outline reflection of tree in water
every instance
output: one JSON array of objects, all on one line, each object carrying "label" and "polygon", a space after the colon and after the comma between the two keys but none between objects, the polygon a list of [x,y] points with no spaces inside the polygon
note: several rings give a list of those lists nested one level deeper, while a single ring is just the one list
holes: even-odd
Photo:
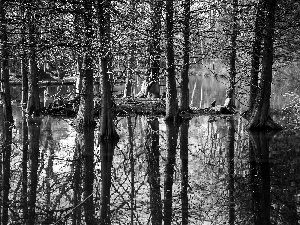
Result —
[{"label": "reflection of tree in water", "polygon": [[147,151],[148,173],[148,179],[150,187],[150,201],[151,221],[153,225],[162,224],[162,208],[160,184],[160,166],[159,159],[160,155],[159,136],[159,122],[157,118],[148,118],[147,123],[146,138],[145,147]]}]

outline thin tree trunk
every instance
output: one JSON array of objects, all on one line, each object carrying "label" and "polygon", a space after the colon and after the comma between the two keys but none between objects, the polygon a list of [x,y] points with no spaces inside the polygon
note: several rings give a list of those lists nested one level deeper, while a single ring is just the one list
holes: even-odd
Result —
[{"label": "thin tree trunk", "polygon": [[84,126],[83,129],[82,140],[83,138],[82,143],[83,145],[81,149],[83,152],[83,178],[84,200],[85,198],[84,205],[85,221],[87,225],[92,225],[96,224],[95,221],[95,209],[93,199],[94,177],[94,127],[86,126]]},{"label": "thin tree trunk", "polygon": [[110,13],[109,11],[111,7],[111,0],[98,0],[99,28],[101,48],[101,60],[102,80],[101,85],[102,83],[102,94],[101,117],[101,122],[100,137],[108,139],[118,139],[118,135],[115,129],[113,121],[112,104],[113,104],[112,99],[112,91],[110,78],[109,73],[110,68],[111,70],[111,60],[110,43],[111,39],[110,34]]},{"label": "thin tree trunk", "polygon": [[166,137],[168,155],[167,156],[167,161],[165,169],[164,190],[164,225],[171,225],[172,223],[173,210],[172,207],[172,201],[173,183],[174,169],[176,157],[176,152],[178,133],[178,128],[177,124],[173,121],[166,121],[166,131],[167,139]]},{"label": "thin tree trunk", "polygon": [[30,180],[29,191],[28,212],[28,224],[35,224],[36,215],[35,210],[36,208],[35,203],[36,205],[37,190],[38,176],[39,154],[39,141],[40,137],[41,119],[39,118],[35,119],[31,118],[29,118],[28,122],[30,139],[29,137],[30,143],[29,151],[30,169]]},{"label": "thin tree trunk", "polygon": [[234,171],[234,153],[235,133],[234,119],[230,117],[227,122],[228,131],[227,134],[227,141],[226,146],[228,165],[228,173],[229,177],[228,182],[229,202],[229,223],[230,225],[234,225],[235,219],[235,193],[234,176],[235,178]]},{"label": "thin tree trunk", "polygon": [[188,223],[188,206],[189,208],[188,199],[188,149],[188,137],[189,121],[185,121],[184,120],[180,127],[180,148],[181,168],[181,193],[182,213],[182,225],[187,225]]},{"label": "thin tree trunk", "polygon": [[260,65],[261,51],[261,46],[263,38],[263,33],[264,25],[263,27],[264,15],[264,1],[260,0],[257,6],[257,11],[255,24],[254,33],[254,41],[252,47],[251,66],[251,70],[250,91],[250,95],[249,102],[248,115],[251,115],[252,111],[254,107],[256,98],[258,93],[258,82],[259,78],[258,77]]},{"label": "thin tree trunk", "polygon": [[[136,46],[135,45],[134,34],[132,31],[129,35],[129,42],[130,46],[129,53],[130,51],[129,61],[127,69],[127,74],[124,92],[124,97],[127,97],[132,96],[133,86],[132,82],[133,84],[134,67],[135,58],[134,53],[135,55],[135,50]],[[136,15],[135,17],[136,9],[136,4],[135,0],[131,0],[130,3],[130,11],[131,21],[131,25],[134,26],[136,22]]]},{"label": "thin tree trunk", "polygon": [[40,101],[39,97],[38,76],[38,71],[36,59],[36,38],[35,36],[36,32],[36,28],[34,16],[33,9],[28,10],[28,17],[30,21],[28,25],[29,29],[29,43],[30,47],[29,60],[29,89],[28,96],[27,111],[30,116],[39,116],[40,114]]},{"label": "thin tree trunk", "polygon": [[152,10],[151,21],[151,28],[150,37],[151,37],[149,45],[150,65],[150,76],[148,82],[152,83],[151,84],[149,88],[152,95],[157,98],[160,97],[160,89],[159,84],[160,68],[161,48],[160,44],[161,40],[161,27],[162,11],[163,1],[161,0],[153,0],[150,4]]},{"label": "thin tree trunk", "polygon": [[80,142],[80,141],[77,134],[77,137],[75,141],[74,163],[74,167],[73,186],[73,199],[74,199],[73,203],[74,211],[72,215],[72,225],[80,225],[81,223],[81,207],[78,206],[81,202],[81,196],[82,192],[81,185],[82,161],[82,154]]},{"label": "thin tree trunk", "polygon": [[28,174],[27,166],[28,158],[28,130],[27,119],[25,114],[23,111],[22,118],[22,124],[23,138],[22,161],[22,191],[21,202],[22,206],[23,218],[24,224],[28,225],[28,209],[27,198],[28,178],[27,174]]},{"label": "thin tree trunk", "polygon": [[131,215],[131,225],[135,224],[134,223],[135,202],[135,178],[135,167],[134,148],[134,137],[133,124],[130,116],[129,118],[128,116],[127,120],[129,140],[128,139],[129,145],[129,149],[130,165],[131,181],[130,179],[131,187],[130,201]]},{"label": "thin tree trunk", "polygon": [[149,126],[146,132],[147,136],[146,137],[146,141],[145,145],[147,150],[147,154],[148,172],[149,177],[148,179],[150,187],[150,205],[151,221],[153,225],[161,225],[163,216],[162,215],[162,204],[160,186],[160,167],[159,158],[160,154],[159,141],[159,122],[157,118],[147,121]]},{"label": "thin tree trunk", "polygon": [[113,161],[114,149],[117,143],[117,141],[113,140],[114,141],[102,139],[100,136],[101,160],[101,175],[102,181],[101,186],[102,184],[101,193],[101,199],[100,220],[100,225],[109,225],[111,224],[110,217],[110,202],[111,174],[112,163]]},{"label": "thin tree trunk", "polygon": [[183,64],[183,70],[181,73],[181,86],[180,90],[179,107],[180,111],[185,111],[189,109],[189,86],[188,88],[189,80],[189,61],[190,43],[189,38],[190,40],[190,4],[191,6],[190,0],[185,0],[184,3],[184,29],[183,33],[184,37]]},{"label": "thin tree trunk", "polygon": [[178,107],[177,94],[175,74],[174,53],[173,32],[174,32],[173,27],[174,21],[173,17],[174,11],[173,4],[173,0],[167,0],[166,3],[166,28],[167,50],[167,63],[168,61],[167,70],[167,76],[166,83],[167,87],[166,100],[166,120],[176,120],[178,115]]},{"label": "thin tree trunk", "polygon": [[271,87],[272,79],[273,52],[273,44],[275,21],[275,16],[277,0],[266,0],[265,3],[266,14],[267,14],[265,21],[265,27],[264,44],[262,66],[262,76],[261,78],[259,92],[256,99],[256,103],[250,119],[249,128],[251,130],[276,129],[283,129],[279,125],[274,122],[270,116],[269,112],[270,108]]},{"label": "thin tree trunk", "polygon": [[238,21],[237,17],[238,13],[238,0],[233,0],[233,4],[232,2],[233,8],[233,18],[232,25],[233,23],[231,38],[231,47],[230,66],[230,84],[228,92],[226,97],[231,99],[231,101],[229,104],[230,107],[234,107],[235,103],[235,95],[236,77],[236,73],[237,75],[236,68],[236,62],[237,48],[237,44],[236,39],[237,41],[238,27]]},{"label": "thin tree trunk", "polygon": [[4,119],[3,142],[2,157],[3,163],[2,167],[3,171],[2,176],[2,212],[0,212],[2,214],[1,221],[3,225],[8,224],[9,219],[8,217],[9,201],[10,179],[10,162],[11,158],[12,130],[11,126],[13,122],[11,101],[9,79],[9,67],[8,63],[9,55],[7,43],[8,41],[7,33],[7,29],[6,10],[4,6],[4,0],[0,0],[1,22],[1,27],[2,57],[1,64],[2,70],[1,79],[3,79],[4,88],[3,105],[3,121]]}]

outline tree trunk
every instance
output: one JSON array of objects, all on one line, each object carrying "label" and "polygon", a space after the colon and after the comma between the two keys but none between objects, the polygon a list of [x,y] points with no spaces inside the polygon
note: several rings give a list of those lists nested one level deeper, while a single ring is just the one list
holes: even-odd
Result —
[{"label": "tree trunk", "polygon": [[254,107],[256,98],[258,93],[258,82],[259,78],[258,77],[260,65],[261,51],[261,46],[263,37],[264,19],[264,1],[260,0],[257,6],[257,11],[255,24],[254,33],[254,41],[252,47],[251,66],[251,70],[250,91],[250,95],[248,107],[248,115],[251,115],[252,112]]},{"label": "tree trunk", "polygon": [[30,117],[28,121],[29,133],[30,137],[29,140],[30,146],[29,144],[30,153],[29,151],[30,169],[30,183],[29,188],[28,215],[28,224],[35,224],[36,215],[35,210],[36,208],[35,203],[36,205],[37,190],[38,176],[39,154],[39,141],[40,137],[41,119],[39,118],[35,119],[31,118]]},{"label": "tree trunk", "polygon": [[178,133],[178,128],[177,124],[173,121],[168,121],[167,119],[166,124],[166,138],[168,155],[167,156],[167,161],[165,169],[164,190],[164,225],[171,225],[172,223],[173,212],[172,205],[172,198],[173,184],[174,168],[176,161],[176,152]]},{"label": "tree trunk", "polygon": [[167,87],[166,100],[166,120],[176,120],[178,115],[178,107],[177,94],[175,74],[174,53],[173,32],[174,32],[173,27],[174,22],[173,19],[174,10],[173,5],[173,0],[167,0],[166,5],[166,28],[167,50],[167,76],[166,83]]},{"label": "tree trunk", "polygon": [[273,46],[274,30],[275,22],[276,0],[266,0],[265,3],[266,14],[267,14],[265,21],[265,27],[264,44],[262,66],[262,75],[259,88],[259,92],[257,96],[255,105],[250,119],[249,128],[250,130],[254,130],[282,129],[281,126],[275,123],[270,116],[269,112],[270,108],[271,87],[272,79],[273,52]]},{"label": "tree trunk", "polygon": [[251,143],[251,147],[249,150],[254,152],[252,153],[250,152],[251,156],[256,156],[251,159],[255,161],[250,162],[254,171],[250,173],[254,173],[255,177],[252,177],[255,184],[252,189],[253,190],[252,197],[252,207],[254,215],[254,220],[255,224],[271,225],[270,216],[271,205],[270,192],[270,173],[269,150],[269,146],[270,142],[273,137],[277,132],[276,131],[268,132],[263,131],[261,132],[252,132],[252,130],[249,134],[249,143]]},{"label": "tree trunk", "polygon": [[11,150],[12,138],[12,127],[13,121],[11,101],[10,91],[8,62],[9,56],[8,48],[7,44],[8,40],[7,33],[7,29],[6,10],[4,6],[4,0],[0,0],[1,24],[1,28],[2,56],[1,66],[2,70],[1,79],[3,79],[4,88],[3,93],[4,91],[3,102],[3,121],[4,119],[3,142],[2,157],[3,163],[2,167],[3,171],[2,176],[3,174],[2,181],[2,212],[0,212],[2,215],[1,220],[2,224],[8,224],[9,218],[8,219],[9,201],[10,179],[10,166],[11,154],[12,148]]},{"label": "tree trunk", "polygon": [[40,114],[40,101],[39,97],[38,76],[38,70],[36,60],[36,36],[35,38],[36,30],[35,20],[34,16],[33,9],[28,10],[28,16],[30,20],[29,25],[28,23],[29,31],[29,43],[30,47],[29,60],[29,90],[28,95],[27,112],[29,116],[39,116]]},{"label": "tree trunk", "polygon": [[235,178],[234,169],[234,153],[235,133],[234,119],[230,118],[227,122],[228,131],[227,134],[227,138],[226,149],[227,153],[228,171],[228,183],[229,203],[229,223],[230,225],[234,225],[235,221],[235,191],[234,176]]},{"label": "tree trunk", "polygon": [[28,207],[27,200],[28,176],[27,164],[28,160],[28,130],[27,119],[25,114],[23,111],[22,116],[22,127],[23,135],[22,133],[23,138],[22,142],[23,146],[22,153],[22,193],[21,200],[23,216],[24,224],[28,225]]},{"label": "tree trunk", "polygon": [[101,122],[100,137],[108,139],[118,139],[118,135],[115,129],[113,121],[112,104],[113,104],[112,99],[112,91],[110,79],[109,72],[111,68],[111,59],[110,44],[111,40],[110,33],[110,16],[111,0],[98,0],[99,27],[100,38],[101,48],[101,60],[102,80],[101,84],[102,86],[102,92],[101,117]]},{"label": "tree trunk", "polygon": [[182,214],[182,225],[187,225],[188,223],[188,210],[189,206],[188,201],[188,185],[189,187],[188,178],[188,138],[189,120],[184,120],[180,127],[180,148],[181,168],[181,194]]},{"label": "tree trunk", "polygon": [[179,110],[182,111],[187,111],[189,108],[189,86],[188,88],[189,80],[189,61],[190,43],[189,38],[190,40],[190,7],[191,3],[190,0],[185,0],[184,3],[184,29],[183,34],[184,38],[183,63],[183,70],[181,73],[181,85],[180,89],[179,106]]},{"label": "tree trunk", "polygon": [[151,1],[150,6],[152,10],[151,19],[151,26],[149,49],[150,73],[150,77],[148,78],[148,82],[151,83],[150,92],[152,96],[156,98],[160,97],[160,90],[159,83],[160,69],[161,47],[160,48],[161,36],[161,25],[162,11],[163,1],[161,0],[155,0]]},{"label": "tree trunk", "polygon": [[82,145],[81,147],[83,158],[83,180],[84,200],[85,198],[84,207],[85,221],[87,225],[94,225],[95,223],[95,211],[93,195],[94,181],[94,127],[86,126],[83,127],[83,132],[81,140]]},{"label": "tree trunk", "polygon": [[[130,53],[128,66],[126,71],[127,71],[126,81],[125,86],[124,93],[124,97],[127,97],[132,96],[133,87],[132,82],[133,84],[134,66],[135,58],[134,53],[135,55],[135,47],[136,49],[134,37],[134,32],[130,31],[132,32],[129,35],[129,43],[130,47],[129,51]],[[131,0],[130,3],[130,11],[131,21],[131,25],[134,26],[136,22],[136,15],[135,17],[136,9],[136,4],[135,0]]]},{"label": "tree trunk", "polygon": [[232,23],[233,27],[232,26],[231,43],[231,47],[230,66],[230,83],[229,90],[228,90],[226,98],[231,99],[231,100],[229,103],[228,107],[234,107],[235,105],[235,92],[236,80],[236,76],[237,72],[236,71],[236,67],[237,43],[236,43],[238,31],[238,22],[237,18],[238,12],[238,0],[233,0],[233,4],[232,2],[233,8],[233,19]]},{"label": "tree trunk", "polygon": [[111,174],[112,163],[113,161],[114,149],[117,143],[116,139],[112,141],[107,139],[103,139],[100,137],[101,165],[101,175],[102,181],[101,186],[102,184],[101,191],[101,198],[100,221],[99,225],[109,225],[111,224],[110,217],[110,202]]},{"label": "tree trunk", "polygon": [[72,225],[80,225],[81,223],[81,208],[78,206],[81,202],[81,198],[82,190],[81,186],[82,180],[81,182],[82,172],[82,155],[81,146],[78,134],[77,133],[77,137],[75,140],[74,160],[74,167],[73,186],[73,204],[74,210],[72,216]]},{"label": "tree trunk", "polygon": [[147,121],[148,125],[148,129],[146,131],[147,136],[146,137],[146,142],[145,144],[147,152],[148,173],[149,177],[148,179],[150,187],[150,205],[151,221],[153,225],[162,225],[162,205],[160,185],[160,167],[159,158],[160,154],[159,141],[159,122],[157,118],[155,118]]}]

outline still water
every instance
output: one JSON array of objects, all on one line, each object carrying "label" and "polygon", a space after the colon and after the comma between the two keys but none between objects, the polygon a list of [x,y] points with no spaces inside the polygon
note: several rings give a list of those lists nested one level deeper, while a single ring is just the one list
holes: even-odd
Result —
[{"label": "still water", "polygon": [[[15,127],[13,129],[9,199],[9,220],[11,224],[24,224],[26,217],[35,215],[35,224],[86,224],[86,217],[91,216],[97,225],[104,221],[113,224],[193,224],[201,225],[240,224],[299,224],[300,175],[299,132],[288,130],[277,133],[248,133],[245,129],[246,122],[239,115],[224,117],[199,116],[183,123],[178,127],[164,122],[163,118],[142,116],[116,118],[115,125],[120,138],[117,143],[100,143],[98,128],[79,134],[71,127],[71,118],[57,118],[46,116],[36,121],[30,121],[22,116],[20,107],[14,106]],[[94,148],[93,155],[86,150],[92,143]],[[25,148],[28,147],[28,156],[24,159]],[[5,134],[1,128],[1,138]]]}]

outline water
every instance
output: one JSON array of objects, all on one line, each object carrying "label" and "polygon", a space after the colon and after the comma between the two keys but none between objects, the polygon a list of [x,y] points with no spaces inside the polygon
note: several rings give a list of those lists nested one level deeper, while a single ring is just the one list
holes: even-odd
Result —
[{"label": "water", "polygon": [[[98,126],[93,132],[87,131],[83,134],[78,134],[70,124],[72,119],[56,118],[47,116],[33,123],[23,118],[20,110],[17,106],[14,110],[15,126],[13,130],[10,187],[9,193],[10,205],[9,217],[11,224],[24,224],[24,209],[30,209],[30,201],[36,196],[35,212],[37,224],[85,224],[85,215],[93,214],[97,221],[110,219],[111,224],[158,224],[163,220],[165,224],[198,224],[208,225],[217,224],[299,224],[299,190],[300,172],[299,133],[290,130],[277,133],[248,133],[245,129],[246,122],[239,116],[216,117],[200,116],[182,124],[180,128],[165,124],[163,118],[141,116],[117,118],[115,122],[120,139],[116,145],[100,142]],[[22,164],[24,135],[27,126],[29,147],[27,165],[27,203],[22,196],[22,174],[25,168]],[[89,138],[93,138],[94,155],[89,154],[88,150],[92,142]],[[33,189],[34,174],[37,174],[36,193]],[[34,158],[34,153],[38,153],[38,160]]]}]

